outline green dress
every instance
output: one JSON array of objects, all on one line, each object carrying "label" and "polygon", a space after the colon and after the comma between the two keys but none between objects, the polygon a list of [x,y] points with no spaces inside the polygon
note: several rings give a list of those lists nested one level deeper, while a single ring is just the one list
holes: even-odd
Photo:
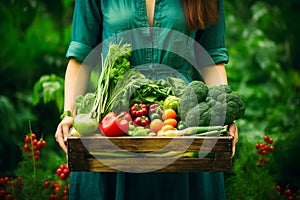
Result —
[{"label": "green dress", "polygon": [[[151,78],[160,78],[170,75],[178,76],[178,74],[187,81],[191,81],[190,71],[191,67],[200,62],[213,63],[228,63],[228,57],[227,50],[224,46],[225,23],[224,19],[223,0],[218,0],[218,5],[220,12],[220,19],[218,23],[210,26],[204,30],[192,31],[187,28],[182,7],[181,0],[156,0],[153,27],[149,29],[145,0],[76,0],[75,5],[73,21],[72,39],[67,52],[67,58],[73,57],[82,62],[87,58],[91,51],[101,44],[103,49],[108,43],[129,42],[133,45],[132,65],[141,70],[149,70]],[[98,200],[195,200],[207,199],[211,200],[226,199],[223,173],[217,172],[205,172],[159,173],[155,172],[145,173],[129,173],[125,172],[111,173],[77,172],[71,172],[69,199]],[[194,48],[196,40],[203,48]],[[206,52],[203,57],[201,52],[204,48]],[[209,59],[206,58],[205,54],[209,55]]]}]

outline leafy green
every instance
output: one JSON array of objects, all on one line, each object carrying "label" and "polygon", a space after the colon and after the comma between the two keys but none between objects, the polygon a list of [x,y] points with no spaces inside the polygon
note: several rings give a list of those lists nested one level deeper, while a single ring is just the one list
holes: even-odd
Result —
[{"label": "leafy green", "polygon": [[43,98],[43,102],[46,103],[53,101],[55,102],[59,110],[62,111],[63,109],[63,105],[64,97],[63,99],[64,82],[63,78],[59,77],[54,74],[50,74],[52,75],[44,75],[34,84],[33,95],[32,94],[33,101],[33,105],[37,105],[40,101],[42,97]]},{"label": "leafy green", "polygon": [[117,111],[127,110],[129,107],[129,102],[132,97],[132,96],[141,86],[146,85],[150,82],[150,80],[146,78],[143,74],[133,69],[131,69],[125,74],[123,78],[119,80],[119,81],[116,85],[112,93],[112,95],[108,104],[108,109],[111,110]]},{"label": "leafy green", "polygon": [[91,112],[93,112],[92,111],[96,97],[96,94],[94,93],[88,93],[83,96],[81,95],[77,97],[75,101],[77,110],[77,114],[87,114]]},{"label": "leafy green", "polygon": [[111,106],[116,83],[123,77],[130,68],[130,58],[132,49],[130,44],[124,44],[118,43],[120,44],[110,44],[108,51],[108,53],[106,57],[102,63],[102,69],[99,77],[98,84],[96,92],[96,98],[92,112],[96,112],[98,121],[99,121],[111,110]]},{"label": "leafy green", "polygon": [[166,87],[155,83],[155,81],[149,80],[148,79],[148,84],[142,85],[141,86],[141,87],[134,91],[134,92],[131,99],[130,104],[142,102],[146,104],[157,103],[162,104],[163,102],[168,96],[172,94],[171,92],[171,88],[170,87]]}]

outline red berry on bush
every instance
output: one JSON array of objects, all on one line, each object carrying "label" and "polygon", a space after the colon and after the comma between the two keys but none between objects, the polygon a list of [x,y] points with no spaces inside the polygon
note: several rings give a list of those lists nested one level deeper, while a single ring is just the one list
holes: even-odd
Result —
[{"label": "red berry on bush", "polygon": [[62,173],[59,175],[61,180],[65,180],[67,178],[67,174],[63,173]]},{"label": "red berry on bush", "polygon": [[274,140],[273,142],[273,138],[270,138],[268,141],[269,144],[273,144]]},{"label": "red berry on bush", "polygon": [[36,139],[36,134],[32,133],[31,132],[31,136],[32,140]]},{"label": "red berry on bush", "polygon": [[36,155],[40,155],[40,151],[38,150],[37,150],[33,153]]},{"label": "red berry on bush", "polygon": [[54,195],[55,194],[57,194],[59,192],[60,188],[61,187],[57,187],[53,188]]},{"label": "red berry on bush", "polygon": [[56,200],[57,199],[55,195],[56,194],[50,194],[49,197],[50,200]]},{"label": "red berry on bush", "polygon": [[291,194],[291,190],[290,189],[286,189],[284,192],[285,197],[286,196],[290,196]]},{"label": "red berry on bush", "polygon": [[25,139],[25,143],[30,143],[31,142],[31,138],[28,136],[26,136]]},{"label": "red berry on bush", "polygon": [[44,188],[48,188],[50,184],[50,181],[44,181]]},{"label": "red berry on bush", "polygon": [[270,162],[267,160],[263,160],[264,163],[267,164]]},{"label": "red berry on bush", "polygon": [[264,141],[268,142],[269,140],[269,138],[266,134],[264,137]]},{"label": "red berry on bush", "polygon": [[27,144],[26,143],[23,147],[24,151],[29,152],[30,150],[30,146]]},{"label": "red berry on bush", "polygon": [[63,169],[59,168],[56,170],[56,173],[59,177],[61,173],[62,173]]},{"label": "red berry on bush", "polygon": [[260,144],[255,144],[255,148],[258,149],[260,149]]},{"label": "red berry on bush", "polygon": [[280,192],[281,191],[281,187],[282,186],[278,185],[276,186],[276,190]]},{"label": "red berry on bush", "polygon": [[261,153],[264,157],[267,153],[267,151],[266,150],[262,150]]},{"label": "red berry on bush", "polygon": [[257,167],[262,168],[264,166],[260,163],[256,165]]},{"label": "red berry on bush", "polygon": [[35,155],[34,158],[34,160],[37,160],[35,161],[39,160],[39,155]]},{"label": "red berry on bush", "polygon": [[34,146],[36,146],[38,142],[38,140],[37,139],[33,139],[32,144]]},{"label": "red berry on bush", "polygon": [[5,177],[4,180],[5,183],[7,184],[9,181],[9,177]]},{"label": "red berry on bush", "polygon": [[269,152],[274,152],[274,146],[269,146],[268,149]]},{"label": "red berry on bush", "polygon": [[5,200],[13,200],[13,195],[9,193],[8,192],[5,196]]},{"label": "red berry on bush", "polygon": [[4,197],[6,195],[6,191],[2,189],[0,189],[0,197]]},{"label": "red berry on bush", "polygon": [[293,200],[293,196],[289,196],[288,199],[289,200]]},{"label": "red berry on bush", "polygon": [[47,141],[44,140],[40,141],[40,143],[41,147],[45,147],[46,146],[46,142]]}]

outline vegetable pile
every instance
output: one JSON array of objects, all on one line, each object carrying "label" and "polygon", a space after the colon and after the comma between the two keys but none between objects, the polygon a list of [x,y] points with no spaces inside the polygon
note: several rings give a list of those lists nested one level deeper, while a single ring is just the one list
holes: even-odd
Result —
[{"label": "vegetable pile", "polygon": [[193,81],[187,84],[179,78],[169,77],[164,80],[152,80],[147,78],[137,70],[131,69],[130,60],[132,50],[130,44],[111,44],[107,56],[102,64],[102,68],[95,93],[88,93],[83,96],[76,97],[77,115],[74,117],[73,126],[76,131],[72,133],[82,135],[86,134],[99,133],[109,137],[118,136],[189,136],[227,135],[227,126],[243,116],[245,112],[245,105],[240,95],[232,91],[228,85],[221,85],[209,87],[202,81]]}]

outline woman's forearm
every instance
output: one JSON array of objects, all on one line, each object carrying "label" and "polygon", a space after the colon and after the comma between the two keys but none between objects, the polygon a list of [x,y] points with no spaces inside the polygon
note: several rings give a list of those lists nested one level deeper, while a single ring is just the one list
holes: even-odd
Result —
[{"label": "woman's forearm", "polygon": [[75,105],[75,98],[79,95],[83,94],[85,91],[89,80],[91,69],[80,62],[73,58],[71,58],[68,63],[65,78],[64,106],[64,110],[70,110],[74,116],[76,108]]},{"label": "woman's forearm", "polygon": [[228,84],[227,80],[227,76],[225,68],[223,63],[219,63],[221,64],[215,64],[217,65],[205,67],[200,70],[201,75],[204,80],[205,83],[209,86],[225,84]]}]

